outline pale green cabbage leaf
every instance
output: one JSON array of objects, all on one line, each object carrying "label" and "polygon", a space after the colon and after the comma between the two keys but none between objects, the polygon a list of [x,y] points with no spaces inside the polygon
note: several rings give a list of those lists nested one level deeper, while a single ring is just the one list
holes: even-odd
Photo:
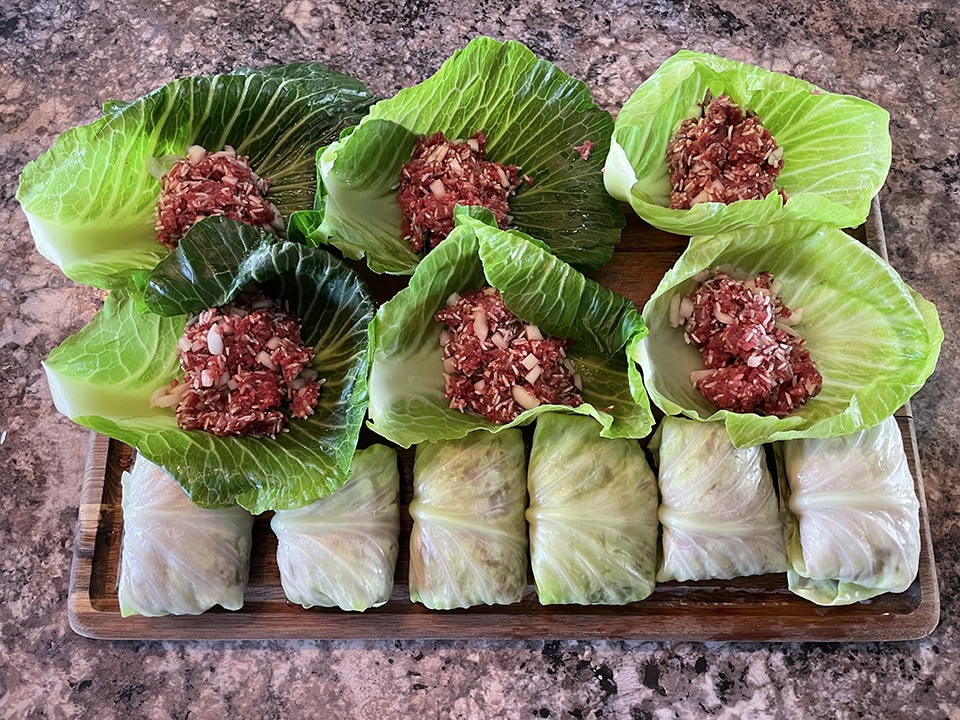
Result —
[{"label": "pale green cabbage leaf", "polygon": [[123,530],[117,593],[121,616],[141,615],[148,617],[171,615],[198,615],[218,605],[228,610],[241,610],[248,581],[254,517],[246,510],[237,506],[214,509],[200,508],[190,501],[176,481],[163,469],[138,454],[131,470],[121,475]]},{"label": "pale green cabbage leaf", "polygon": [[304,607],[336,607],[350,611],[362,611],[382,605],[390,599],[399,549],[400,518],[399,505],[399,471],[396,451],[384,445],[372,445],[355,453],[350,478],[342,488],[305,507],[275,512],[269,524],[277,538],[277,564],[283,589],[287,599]]},{"label": "pale green cabbage leaf", "polygon": [[[601,171],[613,127],[612,116],[594,104],[588,86],[535,55],[521,43],[479,37],[452,55],[434,76],[375,105],[359,125],[319,153],[316,212],[297,213],[291,224],[292,237],[316,244],[331,243],[352,259],[364,258],[373,272],[410,275],[420,259],[401,237],[401,214],[396,196],[402,165],[409,160],[417,137],[442,131],[449,140],[465,139],[481,129],[487,137],[487,159],[504,164],[515,164],[534,181],[522,184],[510,201],[511,226],[543,241],[563,260],[581,269],[597,269],[609,260],[625,223],[619,204],[605,192]],[[576,149],[587,140],[595,144],[585,160]]]},{"label": "pale green cabbage leaf", "polygon": [[[842,435],[873,425],[894,412],[921,388],[936,367],[943,335],[936,308],[907,285],[889,264],[857,240],[838,229],[807,224],[787,223],[695,238],[661,282],[642,312],[650,333],[637,347],[632,357],[641,364],[645,386],[655,404],[668,414],[724,423],[734,444],[739,448],[780,439]],[[805,345],[823,377],[822,391],[794,412],[782,418],[719,410],[695,389],[690,378],[691,371],[703,369],[700,351],[685,342],[682,328],[671,328],[669,305],[674,295],[693,292],[699,272],[730,264],[754,275],[768,270],[784,285],[780,295],[789,309],[803,309],[803,320],[794,329],[807,339]]]},{"label": "pale green cabbage leaf", "polygon": [[[478,428],[492,432],[528,423],[545,412],[561,411],[589,415],[599,421],[604,437],[645,437],[654,426],[649,401],[635,364],[627,361],[625,349],[633,351],[647,331],[633,302],[591,281],[552,254],[540,243],[516,231],[502,231],[495,227],[489,211],[460,210],[455,231],[421,262],[406,288],[380,307],[371,328],[372,359],[370,381],[369,427],[404,448],[425,441],[459,438]],[[489,285],[499,289],[507,307],[519,317],[556,337],[574,340],[567,352],[582,378],[584,404],[576,408],[559,405],[542,405],[523,412],[508,425],[493,424],[477,414],[450,409],[444,394],[442,351],[439,341],[441,325],[432,318],[453,292],[462,293]]]},{"label": "pale green cabbage leaf", "polygon": [[692,581],[741,577],[786,572],[787,562],[774,482],[766,461],[763,446],[736,449],[720,423],[703,423],[683,418],[668,416],[662,420],[649,445],[657,461],[660,498],[658,515],[662,529],[662,556],[657,575],[657,581]]},{"label": "pale green cabbage leaf", "polygon": [[659,527],[657,516],[658,495],[657,482],[637,439],[600,437],[598,425],[588,417],[549,412],[539,417],[534,431],[527,476],[529,503],[526,513],[529,529],[531,566],[540,604],[620,605],[644,599],[655,589]]},{"label": "pale green cabbage leaf", "polygon": [[111,102],[104,105],[102,117],[90,124],[73,128],[60,135],[50,150],[26,165],[20,177],[17,197],[27,216],[37,249],[73,280],[105,289],[123,284],[130,272],[154,267],[169,251],[155,240],[155,208],[160,192],[158,173],[195,143],[215,152],[228,144],[249,158],[254,171],[272,183],[266,195],[286,219],[292,211],[312,208],[316,185],[316,149],[336,139],[342,129],[358,122],[375,98],[356,80],[315,63],[297,63],[256,69],[240,68],[229,74],[177,79],[129,103]]},{"label": "pale green cabbage leaf", "polygon": [[450,609],[486,605],[502,605],[520,602],[526,589],[528,556],[527,526],[524,517],[526,502],[526,463],[523,436],[517,428],[497,434],[475,433],[461,439],[424,443],[417,446],[414,467],[414,494],[409,509],[413,524],[410,540],[409,591],[411,600],[431,609]]},{"label": "pale green cabbage leaf", "polygon": [[[368,327],[375,308],[357,274],[325,250],[279,241],[264,231],[224,218],[206,218],[195,225],[183,238],[178,249],[159,264],[151,275],[144,302],[156,312],[141,312],[140,301],[123,288],[112,291],[90,324],[55,348],[43,364],[57,409],[77,423],[137,448],[141,454],[173,475],[196,505],[218,507],[238,503],[252,512],[303,506],[339,488],[347,479],[367,403]],[[172,409],[151,407],[151,395],[181,374],[176,349],[188,315],[228,302],[243,288],[254,286],[280,301],[286,301],[302,321],[302,341],[316,351],[312,366],[326,380],[314,414],[304,420],[293,419],[277,438],[219,437],[206,432],[180,430]]]},{"label": "pale green cabbage leaf", "polygon": [[789,564],[787,585],[791,591],[819,605],[847,605],[887,593],[906,592],[918,574],[920,550],[920,507],[896,418],[890,417],[870,429],[835,438],[790,440],[777,445],[780,466],[781,506]]},{"label": "pale green cabbage leaf", "polygon": [[[683,235],[709,234],[785,220],[817,222],[840,228],[857,226],[866,219],[872,199],[884,183],[892,159],[888,112],[874,104],[853,96],[829,93],[801,79],[709,54],[683,50],[666,60],[631,96],[618,114],[604,173],[605,187],[613,197],[629,203],[641,218],[659,229]],[[784,167],[775,184],[789,197],[785,205],[776,191],[761,200],[743,200],[729,204],[701,203],[688,210],[669,209],[670,182],[666,162],[666,147],[682,120],[695,116],[708,90],[715,96],[726,94],[743,109],[755,112],[784,152]]]}]

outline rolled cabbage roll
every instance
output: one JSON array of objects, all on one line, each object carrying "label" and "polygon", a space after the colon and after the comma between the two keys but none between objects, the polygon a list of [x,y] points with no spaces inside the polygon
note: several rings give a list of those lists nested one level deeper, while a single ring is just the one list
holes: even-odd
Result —
[{"label": "rolled cabbage roll", "polygon": [[783,441],[780,450],[784,471],[781,475],[785,536],[789,566],[787,576],[789,590],[819,605],[847,605],[890,592],[904,592],[918,574],[920,547],[919,504],[897,421],[892,416],[875,427],[849,435],[830,438]]},{"label": "rolled cabbage roll", "polygon": [[168,615],[198,615],[217,605],[229,610],[238,610],[243,606],[244,594],[248,579],[254,517],[240,506],[217,509],[197,508],[170,474],[138,454],[131,472],[124,472],[121,480],[123,524],[118,593],[121,615],[125,617],[136,614],[152,617]]},{"label": "rolled cabbage roll", "polygon": [[413,521],[410,543],[409,587],[410,599],[432,609],[464,608],[484,604],[489,605],[510,604],[520,601],[526,588],[528,561],[527,525],[524,516],[526,505],[526,459],[521,430],[507,429],[495,434],[482,431],[474,432],[461,439],[417,445],[414,467],[414,496],[409,508]]},{"label": "rolled cabbage roll", "polygon": [[645,599],[654,589],[657,564],[657,543],[659,532],[657,513],[658,496],[656,479],[637,440],[609,439],[600,436],[600,425],[592,418],[560,413],[540,415],[534,433],[528,472],[529,506],[525,514],[529,524],[530,555],[535,586],[541,604],[594,604],[617,605]]},{"label": "rolled cabbage roll", "polygon": [[276,511],[271,521],[271,527],[278,539],[277,562],[285,595],[289,600],[305,607],[338,607],[344,610],[361,611],[388,602],[392,590],[399,547],[399,474],[396,451],[383,445],[373,445],[355,453],[349,480],[342,488],[305,507],[292,510]]},{"label": "rolled cabbage roll", "polygon": [[766,464],[763,446],[736,449],[722,423],[697,421],[668,416],[663,419],[649,446],[657,453],[661,499],[658,514],[662,529],[663,556],[657,575],[657,581],[721,579],[784,572],[787,566],[777,499],[772,476]]}]

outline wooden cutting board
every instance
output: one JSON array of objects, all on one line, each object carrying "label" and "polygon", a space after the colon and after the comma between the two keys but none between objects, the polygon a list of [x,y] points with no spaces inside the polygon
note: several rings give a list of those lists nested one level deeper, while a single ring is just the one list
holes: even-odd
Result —
[{"label": "wooden cutting board", "polygon": [[[520,604],[434,612],[408,600],[407,557],[411,521],[406,508],[412,496],[413,450],[398,450],[403,463],[400,552],[393,595],[385,605],[359,614],[320,608],[306,610],[285,600],[276,563],[276,540],[269,526],[270,512],[255,518],[250,576],[243,609],[233,612],[215,609],[198,616],[120,617],[117,584],[123,526],[120,481],[123,470],[131,467],[135,451],[126,445],[92,433],[80,502],[68,606],[71,627],[82,636],[105,639],[184,639],[485,638],[554,638],[701,641],[889,641],[921,638],[931,633],[939,621],[940,603],[926,504],[912,416],[908,405],[896,415],[921,506],[921,549],[919,575],[906,592],[880,596],[867,603],[831,608],[817,606],[787,591],[785,575],[771,575],[710,582],[661,583],[647,600],[620,606],[541,606],[530,583]],[[628,223],[611,263],[591,276],[642,306],[686,246],[686,239],[652,229],[625,207]],[[868,221],[851,233],[883,257],[887,257],[878,202],[874,202]],[[361,263],[353,265],[366,277],[377,300],[385,300],[405,284],[405,279],[371,275]],[[364,429],[360,445],[386,441]]]}]

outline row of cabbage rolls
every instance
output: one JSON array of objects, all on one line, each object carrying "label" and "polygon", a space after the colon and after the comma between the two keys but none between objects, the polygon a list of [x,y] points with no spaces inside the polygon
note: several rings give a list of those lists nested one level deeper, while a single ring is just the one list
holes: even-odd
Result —
[{"label": "row of cabbage rolls", "polygon": [[[779,489],[768,466],[764,446],[735,449],[721,424],[666,417],[648,444],[658,473],[654,474],[638,441],[600,438],[592,418],[556,413],[538,417],[528,461],[520,429],[473,433],[460,440],[421,444],[415,454],[408,583],[410,599],[434,610],[519,602],[526,591],[529,570],[541,604],[625,604],[649,597],[657,582],[718,580],[785,572],[789,590],[820,605],[842,605],[909,588],[917,574],[920,548],[919,504],[895,418],[851,436],[787,441],[775,445]],[[216,605],[239,610],[248,576],[253,517],[243,509],[197,509],[163,470],[139,458],[123,479],[124,531],[118,596],[123,615],[198,614]],[[357,452],[350,481],[340,490],[305,508],[275,512],[270,524],[278,539],[277,562],[286,598],[305,607],[337,607],[355,612],[386,603],[392,595],[400,534],[399,475],[396,451],[381,444]]]}]

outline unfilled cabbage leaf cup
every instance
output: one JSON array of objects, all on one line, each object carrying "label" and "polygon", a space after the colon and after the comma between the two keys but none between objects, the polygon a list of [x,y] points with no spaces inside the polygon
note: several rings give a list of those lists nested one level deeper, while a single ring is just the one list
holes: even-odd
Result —
[{"label": "unfilled cabbage leaf cup", "polygon": [[[379,309],[370,329],[372,350],[370,385],[369,428],[405,448],[421,442],[460,438],[477,429],[492,432],[529,423],[542,413],[558,411],[590,415],[600,423],[599,433],[605,437],[646,437],[653,425],[649,401],[634,363],[628,363],[623,348],[633,348],[647,332],[633,302],[591,281],[549,252],[543,244],[516,231],[499,231],[490,211],[458,208],[456,229],[420,263],[407,286]],[[462,293],[486,286],[497,287],[506,306],[519,318],[539,326],[547,334],[574,341],[566,351],[582,378],[584,403],[577,408],[546,404],[524,411],[509,424],[497,425],[477,414],[451,409],[445,394],[440,326],[433,318],[453,292]]]},{"label": "unfilled cabbage leaf cup", "polygon": [[[886,261],[841,230],[806,224],[783,224],[691,239],[690,245],[662,281],[642,311],[650,334],[639,343],[633,356],[642,366],[644,383],[654,403],[669,415],[683,414],[693,419],[724,422],[736,447],[803,437],[828,437],[852,433],[874,425],[895,412],[922,386],[935,368],[944,334],[935,307],[909,287]],[[689,374],[703,367],[701,352],[684,342],[683,329],[670,326],[670,301],[676,295],[694,292],[697,273],[730,264],[754,275],[769,270],[783,285],[780,297],[791,310],[803,309],[802,322],[793,328],[806,339],[806,348],[824,378],[821,393],[784,418],[719,410],[694,388]]]},{"label": "unfilled cabbage leaf cup", "polygon": [[[402,167],[409,160],[418,136],[442,131],[449,140],[469,138],[480,129],[487,138],[486,158],[491,161],[521,166],[520,173],[532,178],[532,185],[523,184],[509,200],[512,227],[543,241],[562,259],[580,269],[598,269],[609,260],[626,222],[618,204],[604,189],[601,171],[613,127],[612,117],[593,103],[589,87],[545,60],[539,60],[522,44],[479,37],[452,55],[432,77],[374,105],[361,123],[319,153],[316,212],[297,213],[291,221],[291,237],[315,244],[330,243],[354,260],[364,257],[373,272],[411,275],[420,258],[401,237],[401,210],[396,196]],[[594,144],[585,159],[578,150],[587,140]]]},{"label": "unfilled cabbage leaf cup", "polygon": [[[232,220],[208,218],[197,223],[182,239],[179,247],[152,272],[145,296],[150,313],[139,310],[142,301],[123,288],[112,291],[90,324],[55,348],[43,364],[57,409],[77,423],[137,448],[140,454],[172,474],[194,503],[204,508],[239,504],[255,514],[268,510],[298,508],[338,489],[347,480],[367,402],[368,326],[375,309],[365,287],[354,271],[325,250],[277,241],[266,232]],[[314,414],[305,419],[292,419],[276,438],[221,437],[199,430],[180,430],[173,409],[152,406],[153,392],[182,376],[176,349],[188,316],[226,303],[244,289],[255,285],[273,299],[287,303],[301,320],[303,344],[315,348],[312,366],[325,380]]]},{"label": "unfilled cabbage leaf cup", "polygon": [[[613,197],[629,203],[642,219],[661,230],[683,235],[711,234],[778,221],[810,221],[840,228],[858,226],[866,219],[872,198],[881,189],[892,161],[888,112],[861,98],[828,92],[797,78],[713,55],[683,50],[668,59],[636,90],[618,114],[604,172],[605,187]],[[784,152],[784,167],[775,184],[789,197],[785,204],[776,190],[763,199],[738,201],[727,205],[715,202],[702,203],[685,210],[670,209],[670,185],[666,157],[667,146],[682,121],[695,116],[708,91],[715,96],[726,94],[743,109],[756,113]]]},{"label": "unfilled cabbage leaf cup", "polygon": [[50,150],[24,168],[16,195],[27,216],[38,251],[75,281],[101,288],[124,286],[131,271],[152,269],[170,251],[155,240],[155,209],[160,193],[159,175],[175,157],[183,157],[188,147],[197,143],[214,153],[229,144],[249,159],[254,172],[272,182],[266,195],[286,220],[292,211],[312,208],[316,185],[316,149],[336,139],[343,129],[356,123],[375,99],[356,79],[331,71],[319,63],[299,63],[254,69],[240,68],[229,74],[177,79],[129,103],[115,101],[105,104],[102,117],[91,124],[73,128],[60,135]]}]

